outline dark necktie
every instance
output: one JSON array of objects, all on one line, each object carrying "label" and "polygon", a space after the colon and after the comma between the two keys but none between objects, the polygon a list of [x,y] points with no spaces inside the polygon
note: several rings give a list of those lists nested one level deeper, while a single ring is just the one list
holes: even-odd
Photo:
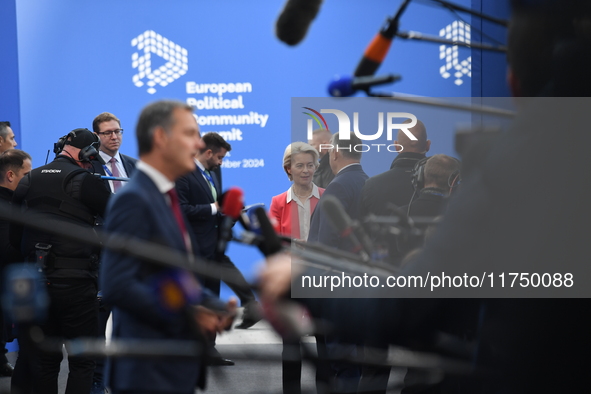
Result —
[{"label": "dark necktie", "polygon": [[178,195],[175,188],[173,188],[167,192],[167,193],[170,198],[172,211],[183,236],[186,248],[189,252],[191,249],[190,239],[185,224],[180,207]]},{"label": "dark necktie", "polygon": [[[116,177],[120,177],[120,173],[116,164],[117,160],[113,156],[109,161],[110,164],[111,162],[111,171],[113,176]],[[122,182],[113,180],[113,192],[116,193],[122,186]]]}]

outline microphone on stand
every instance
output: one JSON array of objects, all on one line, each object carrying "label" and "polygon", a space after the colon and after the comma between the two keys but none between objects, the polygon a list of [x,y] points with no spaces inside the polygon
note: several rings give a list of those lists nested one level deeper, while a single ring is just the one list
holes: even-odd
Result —
[{"label": "microphone on stand", "polygon": [[377,76],[368,76],[353,78],[347,75],[337,76],[329,83],[328,90],[330,96],[335,97],[347,97],[352,95],[358,91],[363,91],[368,92],[371,87],[374,86],[386,84],[399,81],[402,77],[400,75],[388,74],[389,75]]},{"label": "microphone on stand", "polygon": [[364,54],[357,67],[354,74],[355,77],[367,76],[374,75],[377,70],[385,58],[388,52],[394,37],[398,31],[399,20],[406,8],[410,2],[410,0],[404,0],[394,17],[387,19],[385,24],[376,35],[365,50]]}]

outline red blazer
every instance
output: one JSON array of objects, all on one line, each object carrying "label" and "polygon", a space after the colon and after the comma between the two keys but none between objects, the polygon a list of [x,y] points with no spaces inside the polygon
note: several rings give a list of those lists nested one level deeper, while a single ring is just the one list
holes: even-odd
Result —
[{"label": "red blazer", "polygon": [[[297,239],[300,239],[300,228],[299,223],[293,223],[293,229],[292,226],[292,217],[294,217],[296,222],[298,219],[298,204],[292,199],[288,204],[287,199],[288,190],[272,198],[269,213],[274,222],[274,227],[276,232],[282,235]],[[310,200],[310,211],[313,213],[319,200],[320,199],[313,196]],[[318,187],[318,193],[320,197],[325,190],[325,189]]]}]

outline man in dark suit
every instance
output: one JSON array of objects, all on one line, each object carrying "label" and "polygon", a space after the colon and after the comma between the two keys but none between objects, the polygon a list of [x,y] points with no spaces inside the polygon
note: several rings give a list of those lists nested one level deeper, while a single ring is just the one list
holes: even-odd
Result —
[{"label": "man in dark suit", "polygon": [[[113,113],[103,112],[94,118],[92,125],[94,133],[98,135],[101,143],[99,150],[99,154],[96,159],[91,161],[93,173],[105,176],[130,177],[135,170],[137,159],[120,153],[119,150],[122,144],[123,132],[120,121]],[[93,376],[93,388],[91,394],[104,394],[103,372],[105,359],[101,358],[97,358],[95,372]],[[101,305],[99,312],[99,336],[104,337],[108,319],[111,313],[111,308],[106,305]],[[103,180],[111,192],[114,194],[127,182],[111,180]],[[101,218],[98,223],[103,223]]]},{"label": "man in dark suit", "polygon": [[408,205],[414,193],[414,189],[411,182],[412,175],[414,166],[419,160],[424,159],[426,154],[430,148],[431,141],[427,139],[427,134],[425,126],[420,120],[417,120],[417,124],[408,130],[418,139],[416,141],[410,140],[404,132],[399,131],[395,143],[403,147],[402,151],[399,153],[392,163],[390,170],[372,177],[367,181],[362,191],[362,215],[365,216],[370,213],[377,215],[389,215],[388,204],[393,204],[399,207],[404,205]]},{"label": "man in dark suit", "polygon": [[[328,153],[331,168],[335,176],[322,195],[333,195],[340,201],[344,209],[353,220],[358,219],[360,215],[361,190],[368,177],[363,170],[360,163],[361,157],[361,152],[357,152],[354,147],[361,144],[361,140],[353,134],[350,140],[341,140],[338,133],[334,133],[331,139],[332,148]],[[308,242],[318,242],[328,246],[348,250],[351,245],[346,239],[342,239],[321,206],[322,196],[319,205],[312,215]]]},{"label": "man in dark suit", "polygon": [[[178,180],[176,184],[181,207],[187,218],[196,237],[200,254],[205,258],[216,261],[225,268],[233,273],[228,281],[228,285],[241,301],[241,305],[245,307],[243,322],[236,328],[248,328],[257,322],[261,318],[254,315],[257,304],[253,293],[243,276],[224,252],[218,249],[220,227],[223,217],[220,211],[221,187],[215,170],[219,169],[224,157],[231,149],[231,145],[227,142],[217,133],[208,133],[203,136],[204,147],[195,158],[196,170]],[[220,279],[203,278],[202,281],[205,287],[209,289],[215,294],[219,295],[220,289]],[[232,361],[224,359],[214,350],[213,362],[222,365],[233,365]]]},{"label": "man in dark suit", "polygon": [[[32,160],[30,155],[22,150],[14,149],[8,149],[0,154],[0,199],[6,204],[10,203],[12,199],[14,191],[22,178],[30,172],[32,168]],[[4,271],[7,265],[24,261],[20,251],[9,243],[9,222],[6,220],[0,220],[0,271]],[[5,321],[4,314],[0,307],[0,376],[13,376],[13,368],[6,358],[6,346],[7,334],[6,330],[8,326]],[[1,283],[4,283],[3,279],[0,274]],[[19,380],[19,376],[18,378],[12,380]]]},{"label": "man in dark suit", "polygon": [[[139,118],[136,131],[140,158],[136,172],[126,187],[116,194],[107,210],[105,230],[117,236],[130,236],[159,243],[186,254],[190,259],[197,247],[187,229],[187,224],[182,214],[174,184],[175,180],[195,169],[194,156],[203,146],[191,107],[176,101],[158,101],[144,108]],[[223,313],[224,305],[199,285],[193,274],[181,269],[168,269],[147,263],[135,257],[106,250],[102,257],[101,282],[105,302],[114,305],[113,337],[119,339],[148,340],[195,340],[198,333],[209,336],[231,324]],[[198,382],[203,386],[200,358],[186,359],[155,359],[115,358],[107,369],[108,380],[113,393],[154,393],[159,392],[192,394]],[[175,283],[175,292],[182,292],[181,303],[171,303],[165,294],[170,294],[170,279]],[[227,305],[230,312],[235,306],[235,300]],[[204,303],[215,309],[203,308]]]},{"label": "man in dark suit", "polygon": [[[327,215],[322,206],[322,199],[329,195],[336,197],[342,205],[346,213],[354,220],[359,218],[360,210],[361,190],[368,177],[363,170],[360,163],[362,153],[354,148],[361,145],[361,141],[356,135],[351,135],[349,140],[341,140],[338,132],[332,135],[331,142],[332,147],[328,153],[330,166],[335,176],[326,189],[317,207],[312,215],[308,242],[316,242],[346,251],[350,250],[351,244],[348,239],[342,238]],[[332,363],[329,380],[328,384],[331,386],[331,392],[355,392],[360,376],[360,368],[346,364]],[[326,354],[336,358],[356,355],[356,344],[346,344],[338,337],[325,337],[317,336],[318,354]],[[317,382],[326,379],[325,375],[328,368],[326,365],[319,365],[320,370],[317,376]],[[335,303],[347,303],[351,300],[335,299]],[[318,387],[319,392],[323,387]]]},{"label": "man in dark suit", "polygon": [[[120,121],[115,115],[105,112],[98,115],[93,121],[93,131],[99,136],[101,144],[98,158],[92,161],[94,173],[97,173],[106,176],[124,177],[129,178],[135,170],[137,159],[120,153],[119,150],[121,146],[123,137],[123,130],[121,127]],[[116,193],[125,183],[121,181],[110,181],[105,181],[108,185],[112,193]]]}]

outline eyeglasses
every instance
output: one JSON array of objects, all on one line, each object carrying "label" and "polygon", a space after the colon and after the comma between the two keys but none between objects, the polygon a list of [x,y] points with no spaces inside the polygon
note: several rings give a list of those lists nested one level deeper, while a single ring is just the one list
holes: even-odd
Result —
[{"label": "eyeglasses", "polygon": [[96,134],[101,135],[110,136],[113,134],[115,134],[117,136],[122,135],[124,131],[123,129],[117,129],[115,130],[110,130],[102,132],[96,132]]}]

